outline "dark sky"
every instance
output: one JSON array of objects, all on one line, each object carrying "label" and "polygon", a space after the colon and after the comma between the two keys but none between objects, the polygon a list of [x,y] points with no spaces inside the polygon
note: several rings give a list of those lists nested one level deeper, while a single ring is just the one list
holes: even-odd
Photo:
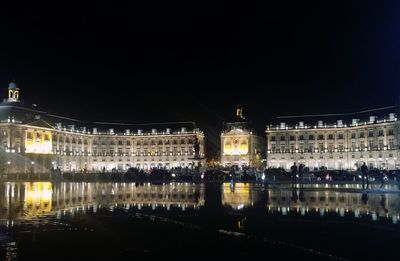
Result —
[{"label": "dark sky", "polygon": [[23,5],[0,9],[0,91],[5,96],[8,82],[14,78],[22,91],[22,98],[28,103],[37,103],[41,108],[54,113],[86,120],[140,122],[194,120],[208,135],[210,148],[215,151],[222,122],[230,118],[235,105],[239,103],[245,107],[245,113],[256,125],[260,131],[277,116],[291,114],[345,112],[395,104],[399,93],[400,81],[400,5],[397,1],[373,4],[368,1],[292,1],[273,1],[262,6],[225,4],[202,5],[200,1],[193,5],[160,5],[154,1],[146,5],[124,5],[109,1],[105,4],[75,5],[57,4],[53,6]]}]

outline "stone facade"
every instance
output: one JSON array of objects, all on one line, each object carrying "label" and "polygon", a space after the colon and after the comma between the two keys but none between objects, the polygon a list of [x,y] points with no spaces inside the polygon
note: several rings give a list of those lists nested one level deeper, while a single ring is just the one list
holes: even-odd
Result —
[{"label": "stone facade", "polygon": [[85,122],[52,115],[23,105],[18,98],[20,94],[15,95],[16,85],[10,83],[11,89],[9,93],[12,97],[0,104],[0,148],[1,152],[0,165],[6,173],[21,172],[47,172],[58,167],[61,171],[74,172],[84,171],[88,172],[111,171],[124,171],[131,167],[136,167],[141,169],[186,167],[191,168],[199,165],[205,153],[204,133],[192,122],[147,124],[134,125],[124,124],[114,125],[110,123],[96,124],[88,123],[92,128],[85,127]]},{"label": "stone facade", "polygon": [[320,120],[315,124],[309,125],[302,122],[290,126],[283,122],[275,126],[271,125],[266,129],[267,143],[267,167],[281,167],[288,170],[293,163],[303,163],[311,169],[325,167],[329,169],[357,169],[364,161],[370,168],[387,169],[391,170],[399,168],[399,122],[395,113],[390,113],[381,119],[371,115],[366,121],[361,121],[354,119],[350,122],[345,124],[342,120],[338,120],[333,124],[326,124]]}]

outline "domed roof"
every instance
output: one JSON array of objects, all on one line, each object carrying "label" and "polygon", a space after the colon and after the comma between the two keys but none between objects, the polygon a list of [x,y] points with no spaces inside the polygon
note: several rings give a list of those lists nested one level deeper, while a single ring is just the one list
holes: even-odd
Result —
[{"label": "domed roof", "polygon": [[7,88],[12,89],[17,89],[17,87],[16,83],[12,82],[10,82],[9,85],[9,87]]}]

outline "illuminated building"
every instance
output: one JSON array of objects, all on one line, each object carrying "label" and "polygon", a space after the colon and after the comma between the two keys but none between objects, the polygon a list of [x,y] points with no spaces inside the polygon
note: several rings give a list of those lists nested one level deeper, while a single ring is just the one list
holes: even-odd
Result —
[{"label": "illuminated building", "polygon": [[224,129],[221,134],[221,164],[227,167],[231,166],[244,167],[259,167],[259,162],[261,162],[262,153],[265,149],[264,139],[256,135],[253,130],[249,126],[250,124],[246,121],[243,115],[243,108],[239,106],[236,109],[236,117],[230,122],[224,123]]},{"label": "illuminated building", "polygon": [[[342,117],[350,116],[348,120],[337,119],[336,115],[329,115],[325,117],[327,123],[323,120],[322,116],[316,118],[311,116],[303,118],[293,117],[282,117],[290,121],[294,119],[298,121],[292,125],[282,121],[277,125],[269,125],[266,131],[267,141],[267,167],[281,167],[288,170],[292,166],[294,162],[304,164],[312,170],[316,168],[341,169],[355,169],[361,166],[362,162],[365,162],[369,168],[388,169],[395,169],[399,167],[398,163],[399,151],[399,122],[395,113],[393,113],[395,106],[386,108],[357,113],[346,114]],[[383,116],[379,118],[375,116],[367,116],[371,113],[375,113]],[[364,121],[360,121],[359,118],[364,118]]]},{"label": "illuminated building", "polygon": [[61,171],[74,172],[110,171],[115,170],[124,171],[131,167],[134,167],[147,170],[153,168],[193,167],[198,166],[201,160],[205,156],[204,135],[194,122],[161,123],[153,124],[118,124],[102,122],[93,123],[54,115],[38,110],[36,106],[30,107],[24,105],[20,99],[20,91],[14,82],[9,84],[9,97],[0,104],[0,148],[6,156],[6,160],[0,163],[4,165],[7,173],[24,172],[47,172],[58,167]]}]

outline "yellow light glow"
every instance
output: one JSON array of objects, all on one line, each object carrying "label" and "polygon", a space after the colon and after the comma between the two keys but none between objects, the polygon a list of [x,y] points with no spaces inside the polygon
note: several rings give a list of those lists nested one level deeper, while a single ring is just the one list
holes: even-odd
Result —
[{"label": "yellow light glow", "polygon": [[49,182],[35,182],[31,183],[25,183],[25,207],[27,215],[35,215],[50,212],[52,208],[52,184]]},{"label": "yellow light glow", "polygon": [[232,146],[230,143],[225,143],[224,148],[224,154],[227,155],[244,155],[248,154],[248,145],[246,142],[242,142],[240,145],[240,147],[238,143],[237,143]]},{"label": "yellow light glow", "polygon": [[25,143],[25,152],[27,153],[42,154],[51,154],[52,152],[52,139],[51,132],[49,131],[40,131],[28,130],[27,133]]},{"label": "yellow light glow", "polygon": [[250,198],[250,188],[248,183],[236,183],[235,186],[234,190],[232,192],[231,184],[229,183],[224,183],[223,186],[223,193],[222,204],[225,205],[229,205],[233,207],[237,205],[248,205],[251,203]]}]

